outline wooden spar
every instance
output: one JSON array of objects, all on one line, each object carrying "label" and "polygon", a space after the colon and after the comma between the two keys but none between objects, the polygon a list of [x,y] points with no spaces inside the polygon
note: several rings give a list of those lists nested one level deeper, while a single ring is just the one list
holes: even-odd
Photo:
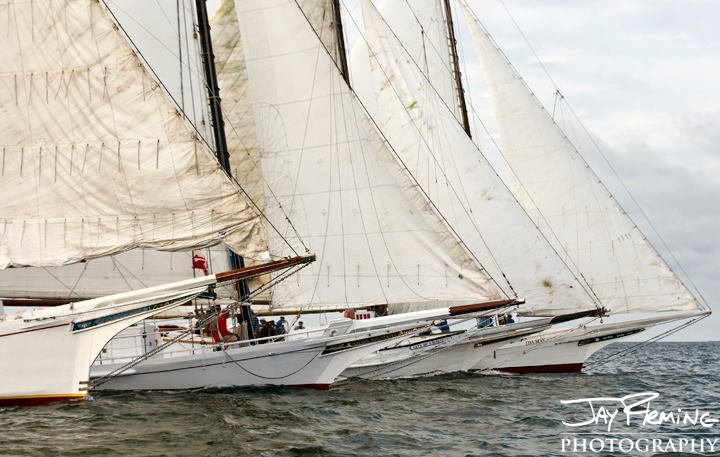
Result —
[{"label": "wooden spar", "polygon": [[464,305],[453,306],[449,308],[449,315],[453,316],[458,315],[484,311],[519,304],[522,302],[516,299],[503,299],[480,303]]},{"label": "wooden spar", "polygon": [[551,319],[550,323],[554,324],[566,322],[586,317],[599,317],[607,315],[607,309],[602,308],[590,310],[556,316]]},{"label": "wooden spar", "polygon": [[241,268],[215,274],[216,279],[218,283],[247,279],[265,274],[270,272],[304,264],[310,263],[316,260],[316,255],[311,255],[307,256],[300,256],[282,259],[280,260],[253,266]]},{"label": "wooden spar", "polygon": [[350,79],[345,44],[344,33],[342,23],[342,18],[340,0],[333,0],[332,5],[337,44],[338,58],[338,65],[344,79],[348,86],[350,85]]},{"label": "wooden spar", "polygon": [[70,303],[87,300],[91,298],[75,297],[71,298],[4,298],[0,299],[5,307],[52,307],[64,305]]},{"label": "wooden spar", "polygon": [[449,43],[450,47],[452,68],[462,120],[462,125],[468,137],[472,137],[462,81],[457,50],[457,44],[452,17],[452,13],[450,4],[450,0],[443,0],[447,29]]},{"label": "wooden spar", "polygon": [[215,143],[216,154],[218,161],[226,173],[230,174],[230,167],[229,156],[224,128],[224,123],[221,106],[220,93],[214,59],[206,2],[206,0],[196,0],[197,18],[201,48],[201,52],[204,70],[208,93],[208,101],[210,109],[211,121]]}]

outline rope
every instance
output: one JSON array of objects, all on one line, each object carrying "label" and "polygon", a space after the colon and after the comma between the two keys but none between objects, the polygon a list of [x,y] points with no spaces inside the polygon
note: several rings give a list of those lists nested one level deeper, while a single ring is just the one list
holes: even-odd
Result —
[{"label": "rope", "polygon": [[[316,354],[307,362],[302,366],[296,370],[288,374],[280,376],[276,376],[272,377],[268,376],[263,376],[253,372],[240,365],[237,360],[233,359],[228,353],[224,346],[220,346],[222,350],[225,354],[230,360],[232,362],[241,369],[252,376],[263,379],[270,380],[274,380],[286,378],[294,375],[298,373],[303,370],[313,362],[322,354],[322,350],[316,352]],[[278,355],[273,353],[271,356]]]},{"label": "rope", "polygon": [[[706,299],[668,245],[620,176],[616,169],[612,164],[603,150],[576,113],[561,91],[520,26],[503,0],[498,0],[524,41],[552,85],[556,92],[555,104],[557,104],[558,96],[562,104],[563,100],[576,121],[619,183],[624,191],[638,210],[641,216],[657,237],[665,251],[672,259],[686,281],[690,284],[701,301],[701,308],[710,309],[709,304]],[[648,238],[643,236],[645,240],[650,246],[666,264],[672,272],[672,268]],[[594,174],[598,176],[592,169],[569,138],[565,135],[568,141],[576,152]],[[622,207],[602,182],[601,183],[610,196],[622,210]],[[559,125],[554,122],[555,107],[553,107],[553,121],[560,131],[563,132]],[[637,227],[631,216],[624,211],[631,222]],[[472,11],[466,3],[468,10]],[[509,59],[504,55],[509,64]],[[682,282],[684,280],[677,278]]]},{"label": "rope", "polygon": [[[428,204],[456,239],[456,241],[497,287],[505,297],[509,297],[507,292],[482,264],[476,255],[463,240],[452,225],[422,186],[417,178],[411,171],[394,147],[389,141],[363,102],[351,88],[356,100],[363,108],[372,123],[402,167],[403,171],[408,175]],[[428,150],[435,164],[439,166],[448,188],[452,190],[453,194],[471,223],[475,231],[485,246],[498,270],[502,271],[502,267],[498,263],[468,210],[442,167],[412,116],[410,116],[413,126],[417,130],[421,140]],[[360,32],[360,36],[367,45],[370,56],[376,60],[387,81],[391,83],[393,79],[386,73],[362,32]],[[393,84],[389,85],[402,105],[402,99]],[[401,42],[399,42],[410,59],[419,68],[417,64]],[[362,30],[351,13],[350,17],[358,31]],[[447,107],[444,101],[431,84],[430,85],[442,102]],[[395,39],[399,41],[394,32],[388,27]],[[422,77],[427,78],[421,70]],[[383,18],[383,24],[387,25]]]},{"label": "rope", "polygon": [[[126,364],[95,380],[91,380],[88,384],[88,389],[94,389],[103,384],[120,375],[129,369],[139,364],[167,348],[193,332],[194,328],[188,328],[154,349],[132,360]],[[225,312],[232,311],[248,302],[254,297],[262,293],[271,287],[282,282],[292,275],[310,264],[303,264],[284,271],[275,278],[263,284],[246,297],[246,301],[242,302],[237,302],[227,306]],[[216,312],[212,312],[203,319],[197,322],[197,326],[203,327],[218,317],[220,313]],[[222,287],[231,285],[238,281],[231,281],[221,286]]]},{"label": "rope", "polygon": [[710,316],[708,315],[704,315],[692,319],[668,330],[656,336],[625,349],[621,350],[606,357],[596,362],[585,364],[585,367],[599,367],[620,356],[632,353],[654,342],[656,342],[680,331]]},{"label": "rope", "polygon": [[[182,109],[181,105],[172,94],[153,68],[117,18],[108,3],[114,0],[100,0],[107,14],[112,21],[122,32],[130,47],[144,64],[144,69],[150,73],[156,83],[162,88],[164,93],[169,99],[195,134],[196,138],[211,151],[214,149],[197,127],[189,118],[186,112]],[[255,210],[280,237],[287,246],[298,256],[298,253],[285,237],[275,226],[270,220],[265,213],[252,197],[234,177],[228,176],[254,208]],[[121,7],[117,6],[116,7],[133,19],[133,16],[124,11]],[[192,103],[194,109],[195,103]],[[219,161],[217,164],[220,167]]]}]

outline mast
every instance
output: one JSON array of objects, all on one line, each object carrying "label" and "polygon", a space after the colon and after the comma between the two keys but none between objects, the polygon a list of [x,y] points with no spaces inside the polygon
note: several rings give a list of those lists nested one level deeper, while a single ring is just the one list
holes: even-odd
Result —
[{"label": "mast", "polygon": [[457,91],[458,100],[462,118],[462,125],[468,137],[472,137],[467,108],[465,100],[457,50],[457,44],[452,17],[452,13],[450,4],[450,0],[442,0],[444,6],[445,14],[452,65],[453,76]]},{"label": "mast", "polygon": [[338,50],[339,67],[344,80],[350,86],[350,81],[348,64],[345,45],[344,33],[342,23],[342,18],[340,0],[332,0],[332,8],[334,17],[334,21]]},{"label": "mast", "polygon": [[[196,7],[198,15],[198,31],[200,36],[201,52],[207,87],[211,118],[216,150],[216,155],[219,163],[228,176],[232,177],[232,173],[230,163],[221,105],[220,91],[218,83],[207,10],[206,0],[196,0]],[[237,290],[240,300],[245,300],[251,294],[246,280],[241,280],[236,283]],[[241,306],[243,318],[247,324],[248,334],[251,340],[254,336],[249,306]],[[244,258],[229,250],[232,269],[240,269],[245,268]]]},{"label": "mast", "polygon": [[224,128],[224,122],[221,107],[221,102],[212,46],[208,16],[207,11],[206,0],[196,0],[196,7],[198,15],[198,31],[200,36],[201,52],[204,70],[208,93],[208,100],[210,107],[211,121],[214,137],[216,150],[216,154],[218,161],[227,174],[231,177],[231,172],[226,138]]}]

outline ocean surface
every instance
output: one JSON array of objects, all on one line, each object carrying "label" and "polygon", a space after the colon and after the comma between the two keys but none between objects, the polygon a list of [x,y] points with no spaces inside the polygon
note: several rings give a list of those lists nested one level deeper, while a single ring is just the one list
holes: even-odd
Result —
[{"label": "ocean surface", "polygon": [[[651,406],[659,410],[700,410],[720,419],[720,343],[658,343],[649,345],[633,353],[609,359],[609,355],[628,348],[630,343],[613,344],[594,355],[590,362],[601,362],[576,375],[512,375],[464,373],[409,380],[353,382],[326,391],[286,388],[221,389],[186,392],[97,393],[88,401],[37,407],[0,409],[0,456],[430,456],[494,455],[499,456],[573,455],[567,448],[563,453],[561,439],[589,436],[606,428],[603,424],[586,428],[570,428],[561,421],[578,422],[592,416],[588,404],[562,405],[561,400],[601,397],[619,397],[652,390],[661,396]],[[638,431],[663,439],[676,437],[717,439],[720,451],[720,423],[712,429],[669,424],[641,429],[619,425],[621,412],[611,429],[613,433],[628,432],[621,436],[638,438]],[[625,455],[690,455],[649,451],[625,453]],[[575,455],[619,455],[606,449],[602,453],[580,452]],[[703,455],[720,455],[706,447]]]}]

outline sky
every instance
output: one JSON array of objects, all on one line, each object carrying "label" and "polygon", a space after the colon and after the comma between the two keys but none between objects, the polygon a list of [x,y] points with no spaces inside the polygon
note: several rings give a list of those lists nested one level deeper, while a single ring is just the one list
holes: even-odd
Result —
[{"label": "sky", "polygon": [[[720,3],[710,0],[671,1],[667,0],[588,0],[581,2],[569,0],[505,0],[505,4],[570,105],[608,158],[622,180],[712,308],[720,301],[720,108],[720,29],[716,26],[720,15]],[[469,0],[470,6],[548,109],[552,110],[555,90],[505,10],[500,0]],[[580,148],[613,193],[656,247],[661,247],[662,243],[606,167],[599,166],[602,161],[596,151],[585,141]],[[479,62],[470,55],[472,43],[461,28],[461,47],[464,51],[469,91],[481,93],[472,99],[475,105],[489,105],[477,83],[481,80]],[[720,313],[716,314],[674,336],[673,340],[720,340]],[[662,254],[677,271],[677,266],[662,248]]]},{"label": "sky", "polygon": [[[512,14],[557,86],[660,235],[711,306],[720,302],[720,177],[720,49],[720,2],[712,0],[584,0],[503,0],[467,0],[471,7],[547,108],[551,110],[555,100],[555,90],[505,10]],[[606,184],[642,230],[676,270],[677,265],[664,249],[663,244],[585,136],[578,146]],[[483,92],[479,61],[473,55],[472,42],[463,26],[459,24],[460,49],[467,88],[477,111],[489,110],[490,102]],[[715,315],[673,336],[673,340],[720,340],[720,314]],[[354,15],[358,12],[357,0],[342,0],[345,7]],[[566,125],[570,132],[583,132],[575,121]],[[220,1],[208,0],[208,8],[211,12]],[[134,0],[110,0],[111,4]],[[174,2],[166,10],[173,12]]]}]

